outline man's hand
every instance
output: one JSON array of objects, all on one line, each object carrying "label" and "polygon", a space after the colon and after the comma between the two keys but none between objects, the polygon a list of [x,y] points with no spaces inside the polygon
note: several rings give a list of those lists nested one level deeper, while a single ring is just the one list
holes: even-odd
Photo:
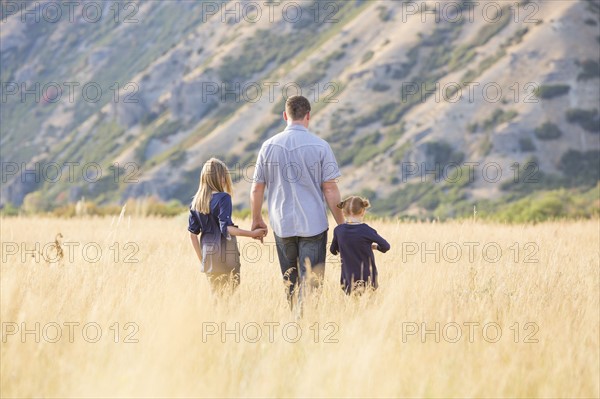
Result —
[{"label": "man's hand", "polygon": [[268,228],[266,224],[262,218],[255,220],[252,223],[251,230],[259,229],[263,229],[268,230]]},{"label": "man's hand", "polygon": [[253,221],[252,226],[251,224],[251,229],[253,233],[256,231],[261,233],[254,236],[252,238],[260,240],[262,244],[263,243],[263,239],[268,233],[268,228],[266,224],[262,218],[258,220]]},{"label": "man's hand", "polygon": [[373,250],[377,250],[379,248],[377,243],[372,243],[371,247],[372,247]]}]

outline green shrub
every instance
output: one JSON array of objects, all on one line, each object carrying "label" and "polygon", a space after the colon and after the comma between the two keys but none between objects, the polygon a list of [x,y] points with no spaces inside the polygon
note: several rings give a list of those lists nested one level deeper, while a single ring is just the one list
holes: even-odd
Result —
[{"label": "green shrub", "polygon": [[537,199],[527,197],[517,201],[507,206],[494,217],[503,221],[520,223],[529,222],[539,222],[559,218],[564,216],[564,199],[554,194],[546,194]]},{"label": "green shrub", "polygon": [[356,166],[361,166],[368,162],[376,156],[381,153],[379,146],[374,145],[370,145],[361,149],[351,162]]},{"label": "green shrub", "polygon": [[518,164],[518,171],[513,168],[517,165],[511,165],[511,170],[512,178],[505,181],[500,185],[502,191],[511,192],[516,198],[520,198],[526,195],[543,190],[549,190],[563,187],[569,183],[563,177],[546,173],[539,169],[539,162],[534,156],[524,162]]},{"label": "green shrub", "polygon": [[243,150],[246,152],[251,152],[256,150],[260,148],[262,145],[260,141],[255,141],[247,143]]},{"label": "green shrub", "polygon": [[359,127],[363,127],[382,120],[386,117],[386,115],[394,109],[395,109],[401,106],[397,103],[392,102],[380,106],[376,108],[371,112],[367,114],[364,114],[353,119],[354,120],[350,123],[354,126]]},{"label": "green shrub", "polygon": [[442,167],[446,166],[449,163],[461,163],[465,155],[459,152],[455,152],[451,145],[444,141],[440,141],[438,142],[428,142],[426,148],[426,155],[430,157],[434,163],[442,165]]},{"label": "green shrub", "polygon": [[515,118],[519,114],[513,110],[505,111],[501,109],[496,109],[489,118],[483,121],[482,126],[484,130],[490,130],[501,124],[509,121]]},{"label": "green shrub", "polygon": [[135,148],[134,153],[134,159],[139,162],[143,163],[147,160],[146,157],[146,151],[148,146],[149,140],[147,137],[141,141]]},{"label": "green shrub", "polygon": [[363,64],[367,62],[372,59],[374,55],[374,51],[370,50],[363,55],[361,62],[361,64]]},{"label": "green shrub", "polygon": [[157,127],[153,134],[154,137],[160,139],[166,138],[171,135],[178,133],[181,128],[182,128],[182,124],[180,120],[174,120],[172,121],[166,121]]},{"label": "green shrub", "polygon": [[597,109],[590,110],[578,109],[569,109],[566,113],[567,122],[580,125],[584,130],[593,133],[600,133],[600,120]]},{"label": "green shrub", "polygon": [[183,205],[177,200],[171,200],[167,203],[161,202],[156,202],[150,201],[147,209],[147,215],[150,216],[173,217],[188,211],[188,207]]},{"label": "green shrub", "polygon": [[247,39],[239,53],[235,58],[229,55],[224,57],[221,65],[219,69],[219,74],[222,81],[226,82],[230,82],[238,80],[242,81],[250,79],[253,75],[264,70],[272,62],[279,65],[285,62],[295,54],[301,51],[305,44],[305,36],[296,32],[294,34],[280,35],[274,33],[267,30],[258,30],[253,36]]},{"label": "green shrub", "polygon": [[498,18],[496,22],[486,22],[482,28],[479,31],[474,42],[473,41],[473,46],[481,46],[486,44],[490,40],[497,34],[503,30],[509,24],[512,19],[511,7],[507,6],[501,9],[500,14],[494,17],[494,21]]},{"label": "green shrub", "polygon": [[372,202],[373,201],[377,198],[377,192],[371,189],[362,189],[357,195],[367,199]]},{"label": "green shrub", "polygon": [[548,220],[570,218],[587,219],[600,216],[600,208],[597,203],[598,193],[600,189],[600,185],[597,185],[589,189],[574,189],[566,190],[562,188],[549,191],[544,191],[532,194],[512,202],[498,201],[492,204],[487,204],[486,210],[489,214],[491,219],[506,222],[522,223],[539,222]]},{"label": "green shrub", "polygon": [[[273,118],[273,119],[262,124],[256,129],[254,133],[259,141],[262,141],[274,134],[284,130],[285,126],[284,121],[280,118]],[[281,113],[284,112],[282,108]],[[255,146],[254,148],[259,148]]]},{"label": "green shrub", "polygon": [[149,124],[153,122],[157,119],[159,115],[155,112],[151,112],[147,113],[142,117],[140,121],[141,125],[145,127],[149,125]]},{"label": "green shrub", "polygon": [[303,88],[308,87],[314,85],[326,77],[326,71],[324,70],[313,69],[313,70],[307,72],[301,75],[294,80],[299,86]]},{"label": "green shrub", "polygon": [[519,144],[521,152],[531,152],[536,150],[536,148],[533,142],[530,138],[522,138],[520,139],[519,140]]},{"label": "green shrub", "polygon": [[534,93],[535,96],[542,99],[549,99],[567,94],[570,90],[570,85],[565,85],[559,84],[557,85],[542,85],[535,90]]},{"label": "green shrub", "polygon": [[[323,79],[327,76],[327,71],[332,61],[340,60],[346,55],[345,51],[341,50],[336,50],[323,59],[315,63],[313,67],[307,72],[300,76],[296,78],[296,82],[302,87],[306,87],[311,86],[317,83]],[[283,103],[285,100],[283,98]]]},{"label": "green shrub", "polygon": [[274,103],[274,105],[272,109],[272,113],[276,115],[280,115],[285,111],[285,107],[286,99],[283,95]]},{"label": "green shrub", "polygon": [[12,204],[11,202],[8,202],[0,206],[0,215],[5,216],[17,216],[19,213],[19,209]]},{"label": "green shrub", "polygon": [[600,178],[600,169],[599,165],[600,155],[600,151],[594,150],[583,152],[572,150],[568,150],[561,158],[559,164],[559,168],[563,173],[572,185],[596,185]]},{"label": "green shrub", "polygon": [[21,208],[26,214],[32,214],[36,213],[45,212],[49,210],[51,206],[49,199],[44,196],[41,191],[34,191],[25,195]]},{"label": "green shrub", "polygon": [[367,145],[363,147],[360,147],[360,149],[353,159],[352,163],[356,166],[361,166],[370,160],[374,158],[377,154],[381,153],[380,147],[374,144],[370,144],[372,145]]},{"label": "green shrub", "polygon": [[[404,184],[388,197],[379,199],[373,204],[373,213],[388,215],[396,214],[406,209],[415,204],[427,211],[432,211],[440,209],[439,215],[446,216],[456,216],[457,207],[461,209],[460,213],[473,208],[465,201],[466,197],[463,187],[467,184],[461,183],[454,184],[446,182],[435,183],[431,181]],[[468,173],[463,169],[463,177]],[[399,178],[395,179],[399,182]],[[466,179],[468,182],[468,175]]]},{"label": "green shrub", "polygon": [[433,190],[424,195],[419,201],[418,203],[423,207],[428,210],[431,211],[437,208],[438,206],[442,201],[438,192]]},{"label": "green shrub", "polygon": [[182,150],[177,151],[179,152],[174,153],[172,158],[169,160],[169,164],[173,167],[177,168],[181,166],[186,163],[187,157],[187,153]]},{"label": "green shrub", "polygon": [[541,140],[553,140],[557,139],[562,136],[562,132],[559,127],[555,124],[551,122],[547,121],[540,126],[535,129],[535,136]]},{"label": "green shrub", "polygon": [[596,78],[600,78],[600,64],[597,60],[584,60],[580,65],[582,69],[577,78],[578,81],[587,80]]},{"label": "green shrub", "polygon": [[392,194],[385,198],[380,198],[372,204],[374,213],[387,214],[394,214],[402,211],[406,209],[414,203],[421,199],[424,195],[435,188],[434,183],[428,182],[423,183],[412,183],[403,185],[403,187],[399,189]]},{"label": "green shrub", "polygon": [[402,124],[398,125],[400,126],[394,128],[387,133],[384,141],[382,144],[382,150],[385,150],[395,145],[405,132],[405,126],[403,122]]},{"label": "green shrub", "polygon": [[[92,184],[84,185],[82,188],[81,194],[86,197],[91,198],[95,198],[103,194],[105,195],[110,192],[116,192],[119,188],[119,182],[115,179],[112,173],[109,175],[104,175]],[[119,176],[127,176],[127,172],[123,168],[119,168]]]},{"label": "green shrub", "polygon": [[328,138],[329,141],[336,144],[339,143],[345,143],[351,137],[355,134],[355,130],[353,126],[349,124],[345,124],[341,123],[334,124],[332,119],[330,130],[331,133]]},{"label": "green shrub", "polygon": [[408,51],[407,54],[408,61],[401,64],[399,69],[394,70],[392,74],[392,79],[399,80],[404,78],[409,75],[413,68],[418,62],[419,50],[419,46],[415,46]]},{"label": "green shrub", "polygon": [[525,27],[526,28],[521,28],[511,37],[505,42],[505,46],[512,46],[510,45],[521,43],[524,36],[529,32],[529,28]]},{"label": "green shrub", "polygon": [[466,82],[471,82],[492,66],[499,60],[506,55],[506,51],[503,49],[499,49],[495,54],[485,58],[485,59],[480,62],[476,70],[470,69],[464,74],[461,80],[464,86]]},{"label": "green shrub", "polygon": [[[235,56],[225,56],[219,70],[220,79],[225,82],[240,81],[248,80],[258,73],[265,71],[270,64],[280,66],[306,49],[310,48],[322,38],[326,31],[332,30],[334,24],[321,24],[308,13],[304,13],[300,21],[292,24],[293,31],[285,34],[264,29],[260,29],[252,36],[245,41],[241,49]],[[342,3],[338,3],[336,18],[347,15],[352,6]],[[333,53],[334,57],[343,57],[343,52],[337,51]]]},{"label": "green shrub", "polygon": [[479,148],[480,155],[485,156],[489,155],[490,154],[492,149],[493,149],[493,143],[489,133],[480,141]]},{"label": "green shrub", "polygon": [[328,57],[328,59],[329,61],[334,60],[336,61],[341,59],[345,57],[346,53],[345,51],[341,50],[335,50],[335,51],[331,53]]},{"label": "green shrub", "polygon": [[391,126],[396,124],[400,121],[402,117],[415,103],[411,102],[409,103],[400,105],[400,106],[391,107],[387,108],[382,117],[381,120],[383,126]]},{"label": "green shrub", "polygon": [[380,21],[385,22],[386,22],[390,20],[392,16],[391,12],[384,6],[378,6],[377,8],[379,12],[378,16],[379,16]]},{"label": "green shrub", "polygon": [[393,152],[392,156],[392,160],[395,165],[400,165],[409,149],[410,149],[411,145],[409,142],[406,142],[403,144]]},{"label": "green shrub", "polygon": [[246,152],[243,157],[242,156],[239,160],[239,164],[241,168],[247,167],[257,161],[257,154],[254,152]]},{"label": "green shrub", "polygon": [[340,166],[344,166],[350,163],[354,163],[355,165],[359,165],[371,159],[375,155],[381,151],[377,144],[382,136],[380,132],[377,132],[359,139],[354,144],[345,146],[338,153],[337,159]]},{"label": "green shrub", "polygon": [[378,92],[383,92],[387,91],[391,88],[390,85],[384,83],[380,83],[378,82],[373,85],[372,90]]}]

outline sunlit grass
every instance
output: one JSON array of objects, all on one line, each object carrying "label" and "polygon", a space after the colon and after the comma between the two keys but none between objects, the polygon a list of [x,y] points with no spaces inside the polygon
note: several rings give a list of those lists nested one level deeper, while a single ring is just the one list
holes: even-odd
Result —
[{"label": "sunlit grass", "polygon": [[[271,233],[263,246],[249,239],[239,239],[242,256],[242,284],[228,300],[213,297],[189,244],[186,219],[130,218],[126,215],[122,218],[55,219],[47,218],[2,218],[1,313],[2,329],[0,389],[3,397],[236,397],[418,397],[599,397],[599,244],[598,221],[549,223],[532,226],[463,222],[440,224],[369,221],[393,246],[387,254],[377,254],[381,288],[374,294],[349,299],[338,286],[340,267],[336,257],[329,257],[322,296],[307,306],[305,317],[297,322],[287,307]],[[57,234],[65,255],[60,262],[48,262],[34,253],[23,254],[22,249],[34,250],[36,241],[49,261],[54,259]],[[14,325],[32,330],[40,323],[39,344],[34,334],[7,334]],[[95,327],[82,334],[83,325],[94,322],[103,330],[99,342],[93,343]],[[62,326],[62,337],[55,343],[56,330],[50,322]],[[73,342],[64,323],[80,323],[74,327]],[[421,334],[424,328],[434,331],[439,322],[439,333]],[[222,329],[239,330],[222,336]],[[463,335],[456,343],[457,326]],[[249,227],[249,221],[241,221],[239,227]]]}]

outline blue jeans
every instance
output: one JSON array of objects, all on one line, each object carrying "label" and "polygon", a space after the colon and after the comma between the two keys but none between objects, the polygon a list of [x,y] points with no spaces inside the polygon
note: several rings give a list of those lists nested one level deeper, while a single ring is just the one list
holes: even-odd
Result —
[{"label": "blue jeans", "polygon": [[[311,288],[320,288],[324,276],[327,242],[327,230],[313,237],[290,237],[284,238],[278,237],[275,233],[275,239],[281,270],[286,288],[287,300],[293,308],[293,296],[295,291],[298,290],[299,302],[301,303],[305,284],[308,276],[308,282]],[[313,275],[309,276],[306,264],[309,263]]]}]

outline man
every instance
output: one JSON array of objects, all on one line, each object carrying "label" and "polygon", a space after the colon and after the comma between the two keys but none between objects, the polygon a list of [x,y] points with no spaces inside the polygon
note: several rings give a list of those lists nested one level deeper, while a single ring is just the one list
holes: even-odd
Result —
[{"label": "man", "polygon": [[338,225],[344,222],[342,211],[336,206],[341,200],[336,180],[341,175],[334,155],[328,143],[308,131],[311,107],[309,101],[304,96],[292,96],[287,99],[283,116],[287,124],[287,128],[264,143],[259,151],[251,192],[252,229],[267,227],[262,217],[261,211],[265,189],[268,189],[268,209],[271,226],[274,232],[280,266],[287,288],[288,301],[293,308],[293,292],[299,285],[299,300],[302,300],[304,285],[310,271],[307,267],[308,264],[317,279],[311,279],[311,284],[314,288],[319,286],[324,275],[327,240],[328,222],[325,204],[329,207]]}]

